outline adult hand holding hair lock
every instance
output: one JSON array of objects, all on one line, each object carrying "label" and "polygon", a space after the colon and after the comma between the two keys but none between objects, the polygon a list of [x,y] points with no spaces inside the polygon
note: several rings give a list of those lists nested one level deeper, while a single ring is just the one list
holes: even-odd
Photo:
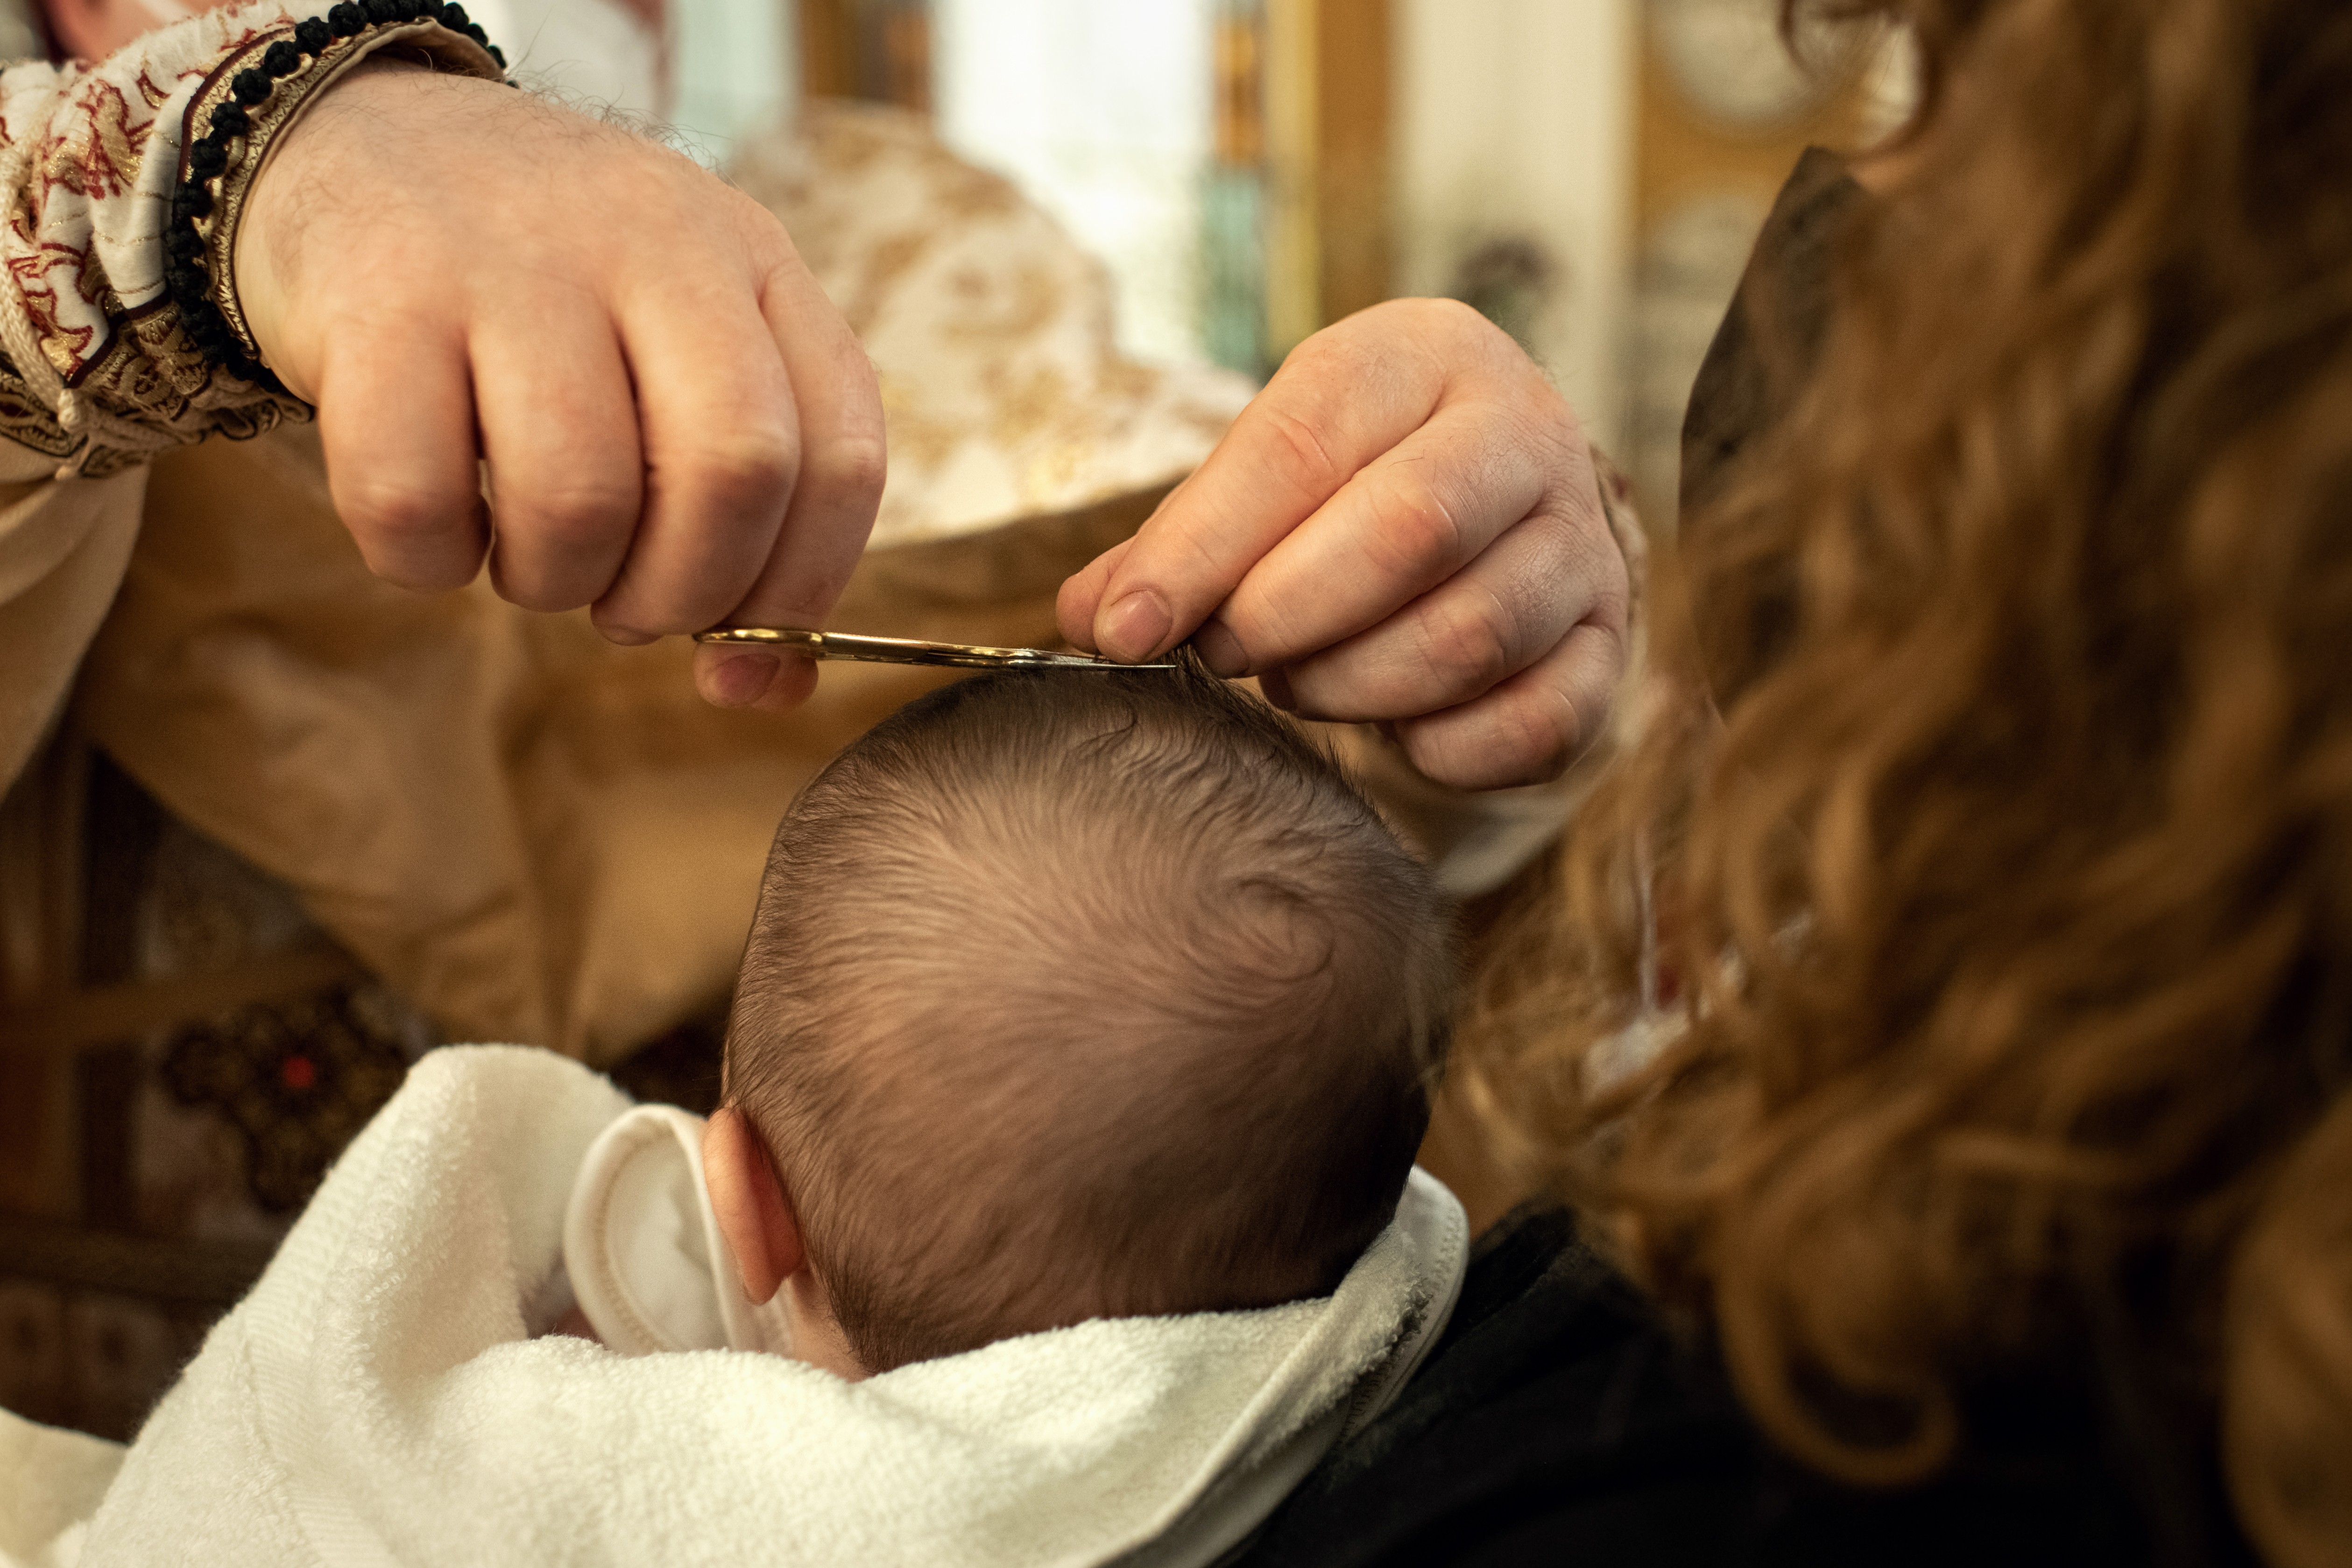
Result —
[{"label": "adult hand holding hair lock", "polygon": [[1472,790],[1528,783],[1553,775],[1601,735],[1626,661],[1631,591],[1626,542],[1613,538],[1591,451],[1573,415],[1541,372],[1507,336],[1462,304],[1406,300],[1368,309],[1303,342],[1198,471],[1178,487],[1135,538],[1108,552],[1065,584],[1058,607],[1062,632],[1076,647],[1128,661],[1157,658],[1188,637],[1220,676],[1256,675],[1271,699],[1302,718],[1386,722],[1412,763],[1432,780]]}]

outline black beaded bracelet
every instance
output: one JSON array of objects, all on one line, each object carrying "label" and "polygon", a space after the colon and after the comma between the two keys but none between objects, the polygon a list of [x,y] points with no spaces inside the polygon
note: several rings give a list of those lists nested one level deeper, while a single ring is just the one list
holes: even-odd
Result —
[{"label": "black beaded bracelet", "polygon": [[341,0],[321,17],[306,18],[295,26],[290,38],[281,37],[263,48],[257,65],[238,70],[229,80],[228,100],[212,108],[207,133],[186,146],[183,163],[185,178],[176,188],[163,238],[165,287],[186,332],[206,359],[241,379],[283,393],[276,377],[256,361],[215,300],[213,265],[226,266],[230,258],[212,255],[210,240],[198,225],[216,212],[213,182],[233,170],[235,144],[254,131],[254,114],[268,103],[279,82],[324,55],[332,46],[383,26],[429,21],[472,40],[503,70],[506,58],[459,5],[424,0]]}]

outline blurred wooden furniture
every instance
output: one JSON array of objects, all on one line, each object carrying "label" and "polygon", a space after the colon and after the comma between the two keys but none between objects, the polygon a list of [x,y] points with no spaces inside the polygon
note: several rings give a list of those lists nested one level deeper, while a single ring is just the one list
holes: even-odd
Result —
[{"label": "blurred wooden furniture", "polygon": [[[299,913],[291,895],[173,819],[137,783],[68,728],[0,805],[0,951],[11,958],[0,995],[0,1406],[30,1418],[123,1440],[131,1436],[211,1325],[258,1278],[291,1218],[346,1142],[395,1089],[413,1057],[439,1041],[431,1027]],[[634,1093],[707,1110],[716,1096],[720,1017],[683,1024],[620,1062],[614,1076]]]},{"label": "blurred wooden furniture", "polygon": [[[366,978],[348,956],[311,934],[243,948],[205,966],[158,972],[169,945],[154,934],[164,921],[211,924],[225,952],[252,935],[232,917],[240,888],[225,888],[219,908],[164,910],[163,901],[202,897],[174,849],[177,830],[142,790],[68,728],[0,805],[0,947],[10,958],[0,991],[0,1405],[31,1418],[127,1437],[213,1320],[259,1275],[285,1220],[252,1195],[253,1140],[184,1136],[206,1112],[174,1101],[161,1075],[167,1063],[253,1034],[278,1012],[347,998]],[[293,1072],[317,1108],[341,1106],[343,1121],[373,1107],[351,1102],[349,1078],[306,1057]],[[159,1110],[181,1121],[161,1151],[142,1144]],[[396,1077],[400,1053],[383,1044]]]}]

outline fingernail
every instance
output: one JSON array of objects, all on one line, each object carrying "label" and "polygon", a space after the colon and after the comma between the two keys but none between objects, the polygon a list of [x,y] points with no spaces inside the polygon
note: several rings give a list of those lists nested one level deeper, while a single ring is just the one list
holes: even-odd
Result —
[{"label": "fingernail", "polygon": [[712,677],[719,704],[730,707],[749,706],[761,699],[770,688],[782,666],[777,656],[761,651],[734,655],[719,665]]},{"label": "fingernail", "polygon": [[1139,662],[1154,655],[1169,636],[1173,617],[1165,600],[1152,590],[1133,591],[1111,605],[1100,621],[1097,640],[1105,653],[1117,659]]},{"label": "fingernail", "polygon": [[1194,632],[1190,641],[1208,669],[1221,679],[1232,679],[1247,672],[1250,658],[1237,638],[1220,620],[1213,618]]},{"label": "fingernail", "polygon": [[1297,704],[1286,669],[1276,668],[1264,673],[1257,679],[1261,694],[1269,704],[1283,711],[1297,714]]},{"label": "fingernail", "polygon": [[659,640],[657,634],[647,633],[616,626],[608,626],[599,628],[606,640],[623,647],[640,647]]}]

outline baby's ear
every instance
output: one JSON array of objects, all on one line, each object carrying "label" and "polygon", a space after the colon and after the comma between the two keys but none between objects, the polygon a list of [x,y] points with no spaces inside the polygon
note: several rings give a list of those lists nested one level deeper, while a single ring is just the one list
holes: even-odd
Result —
[{"label": "baby's ear", "polygon": [[706,1188],[720,1233],[732,1254],[746,1297],[756,1306],[771,1300],[784,1280],[803,1269],[806,1258],[797,1220],[764,1147],[749,1118],[732,1105],[715,1111],[706,1124],[701,1151]]}]

